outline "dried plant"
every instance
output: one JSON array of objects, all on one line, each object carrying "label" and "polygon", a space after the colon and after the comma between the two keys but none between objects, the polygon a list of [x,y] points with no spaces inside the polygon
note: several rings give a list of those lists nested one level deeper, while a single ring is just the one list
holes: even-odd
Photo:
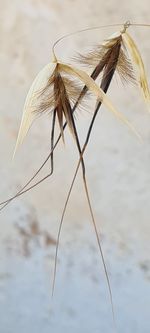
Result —
[{"label": "dried plant", "polygon": [[[124,24],[122,30],[109,38],[101,45],[86,55],[79,55],[76,60],[93,69],[91,77],[84,71],[69,65],[59,62],[56,57],[55,48],[59,41],[68,36],[67,35],[60,39],[54,44],[53,49],[54,58],[52,62],[46,65],[36,77],[30,89],[25,102],[21,124],[16,145],[15,152],[24,139],[30,127],[35,119],[47,112],[52,114],[51,147],[51,151],[41,166],[29,181],[25,184],[21,190],[7,200],[0,203],[2,205],[1,210],[9,204],[13,200],[39,184],[52,175],[54,167],[53,164],[53,153],[60,139],[64,140],[64,131],[67,124],[73,137],[79,153],[79,159],[63,211],[58,234],[56,249],[55,263],[53,285],[53,292],[55,282],[57,263],[58,249],[62,224],[69,199],[80,164],[81,162],[82,167],[83,181],[86,195],[91,215],[104,268],[107,280],[111,302],[113,315],[114,317],[112,294],[109,279],[105,262],[95,221],[88,190],[85,165],[83,155],[88,144],[94,122],[100,107],[103,104],[117,117],[124,123],[140,138],[140,136],[130,122],[115,108],[106,94],[115,72],[119,72],[120,78],[126,82],[138,83],[145,101],[149,107],[150,99],[150,94],[144,66],[140,53],[135,43],[130,35],[126,31],[130,25],[136,25],[128,22]],[[96,105],[83,147],[81,148],[79,137],[74,118],[74,113],[77,108],[82,106],[83,99],[89,90],[97,99]],[[50,173],[33,185],[30,184],[42,169],[49,159],[51,159],[51,168]],[[54,144],[54,137],[56,118],[57,117],[60,129],[60,135]],[[95,81],[101,75],[100,88]]]}]

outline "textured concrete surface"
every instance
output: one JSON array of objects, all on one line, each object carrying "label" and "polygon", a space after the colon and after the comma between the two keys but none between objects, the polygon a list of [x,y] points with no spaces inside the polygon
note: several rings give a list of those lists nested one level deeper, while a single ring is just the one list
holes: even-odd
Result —
[{"label": "textured concrete surface", "polygon": [[[81,173],[78,177],[68,207],[61,236],[55,292],[53,302],[51,298],[51,288],[54,265],[55,244],[62,210],[78,157],[73,141],[67,131],[65,149],[61,142],[55,154],[55,171],[53,177],[32,191],[10,204],[0,215],[0,333],[32,333],[95,332],[109,333],[114,332],[108,289],[82,184]],[[91,198],[111,283],[118,331],[124,333],[149,333],[150,329],[150,212],[150,171],[150,118],[138,90],[131,86],[122,86],[116,76],[109,92],[109,95],[118,109],[126,115],[140,132],[144,140],[140,144],[132,133],[104,108],[96,122],[88,149],[85,155],[87,168],[87,174]],[[13,162],[11,160],[20,121],[24,99],[30,85],[38,71],[50,60],[52,43],[63,34],[90,26],[123,22],[129,19],[135,22],[149,22],[149,0],[121,2],[117,0],[104,1],[80,0],[25,0],[0,1],[0,129],[0,178],[1,182],[0,199],[4,200],[18,190],[33,174],[41,164],[48,153],[50,144],[50,117],[41,118],[35,123]],[[101,41],[117,29],[113,28],[85,34],[67,39],[57,47],[58,56],[62,59],[68,59],[74,52]],[[133,28],[129,31],[135,38],[142,53],[148,75],[150,77],[149,57],[150,53],[149,40],[150,32],[148,28]],[[76,120],[83,142],[92,113],[82,111],[77,113]],[[42,174],[46,174],[50,168],[48,164]]]}]

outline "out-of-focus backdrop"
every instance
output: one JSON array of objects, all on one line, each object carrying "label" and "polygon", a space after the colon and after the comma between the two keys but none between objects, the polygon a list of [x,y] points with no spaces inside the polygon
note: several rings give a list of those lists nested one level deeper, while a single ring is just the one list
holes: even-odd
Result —
[{"label": "out-of-focus backdrop", "polygon": [[[61,215],[69,186],[74,172],[78,157],[74,142],[66,130],[66,147],[61,142],[55,153],[54,175],[34,190],[13,202],[0,213],[0,333],[65,333],[97,332],[108,333],[114,331],[107,284],[82,184],[81,172],[79,174],[68,207],[61,236],[55,291],[53,301],[51,295],[56,239]],[[144,138],[142,143],[121,123],[103,107],[98,116],[85,157],[87,168],[87,174],[91,197],[111,284],[118,331],[122,333],[150,333],[150,187],[150,117],[137,89],[131,85],[127,86],[121,84],[117,76],[113,81],[108,94],[117,108],[128,117]],[[51,118],[46,116],[36,121],[13,161],[12,157],[26,94],[36,74],[50,60],[52,43],[63,34],[87,27],[122,22],[129,20],[136,22],[149,23],[149,1],[126,1],[110,0],[106,1],[78,0],[12,0],[0,0],[0,173],[0,202],[18,191],[34,173],[47,156],[50,148],[50,132]],[[111,28],[84,34],[64,40],[57,49],[59,58],[66,59],[77,51],[99,42],[114,32],[117,28]],[[135,39],[143,56],[148,77],[150,79],[149,48],[150,28],[130,28],[130,32]],[[93,112],[82,111],[76,114],[76,122],[83,142]],[[41,175],[45,175],[50,169],[49,163]]]}]

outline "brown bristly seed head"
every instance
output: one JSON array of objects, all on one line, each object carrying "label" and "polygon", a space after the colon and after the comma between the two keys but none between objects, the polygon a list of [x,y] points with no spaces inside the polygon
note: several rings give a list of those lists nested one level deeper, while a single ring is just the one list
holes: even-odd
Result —
[{"label": "brown bristly seed head", "polygon": [[116,69],[116,71],[119,75],[122,81],[127,82],[136,83],[136,81],[132,64],[128,57],[126,50],[123,44],[122,43],[122,39],[121,34],[120,36],[107,40],[105,44],[101,45],[99,45],[94,49],[96,50],[90,51],[87,55],[83,55],[79,54],[76,58],[76,62],[77,61],[84,65],[88,66],[92,68],[97,66],[102,60],[105,61],[105,65],[106,67],[109,58],[110,52],[116,51],[115,50],[115,46],[119,43],[121,43],[121,46],[117,64]]},{"label": "brown bristly seed head", "polygon": [[84,65],[87,65],[91,67],[95,67],[100,62],[102,58],[104,58],[110,49],[116,45],[116,43],[120,42],[120,35],[118,38],[114,38],[108,41],[104,44],[102,45],[98,45],[91,51],[85,55],[83,55],[79,53],[74,59]]},{"label": "brown bristly seed head", "polygon": [[[53,74],[48,80],[47,84],[43,90],[37,92],[36,98],[40,101],[36,108],[34,112],[41,114],[46,113],[50,113],[56,111],[57,116],[62,136],[64,140],[63,131],[63,124],[65,118],[73,135],[74,133],[73,129],[72,116],[72,107],[78,98],[82,90],[82,86],[78,83],[76,79],[72,79],[65,73],[61,72],[57,66]],[[79,105],[80,107],[80,102]]]},{"label": "brown bristly seed head", "polygon": [[39,104],[37,108],[36,106],[35,112],[41,113],[46,112],[52,112],[58,105],[62,96],[62,92],[65,87],[65,90],[71,105],[75,103],[81,92],[82,86],[81,84],[78,84],[77,80],[73,79],[72,79],[67,75],[58,71],[57,67],[53,74],[49,79],[44,89],[40,91],[38,91],[36,97],[38,98],[39,102]]}]

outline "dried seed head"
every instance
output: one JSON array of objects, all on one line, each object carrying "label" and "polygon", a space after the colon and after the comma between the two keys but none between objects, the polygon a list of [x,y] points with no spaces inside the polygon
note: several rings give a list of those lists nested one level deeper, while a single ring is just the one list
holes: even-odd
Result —
[{"label": "dried seed head", "polygon": [[[110,55],[112,55],[113,59],[115,59],[114,57],[118,46],[120,46],[120,49],[119,54],[117,60],[116,70],[120,76],[122,80],[127,81],[135,82],[135,78],[133,69],[131,61],[127,58],[127,53],[122,43],[122,36],[120,35],[116,37],[114,37],[109,39],[102,45],[97,46],[94,50],[90,52],[86,55],[79,55],[76,59],[81,63],[88,66],[93,67],[98,66],[98,64],[102,64],[103,62],[103,68],[107,66],[108,62],[109,60],[110,62]],[[112,65],[113,67],[113,62]]]},{"label": "dried seed head", "polygon": [[[81,92],[81,85],[77,84],[76,80],[71,79],[67,74],[60,70],[60,67],[56,66],[55,70],[52,76],[49,78],[47,83],[43,90],[39,91],[37,97],[39,101],[38,107],[36,107],[35,112],[41,114],[47,112],[52,112],[55,110],[57,115],[61,133],[63,139],[64,141],[63,128],[64,119],[66,120],[71,131],[74,136],[73,124],[73,120],[72,107],[78,98]],[[81,103],[80,100],[79,107]]]},{"label": "dried seed head", "polygon": [[70,102],[70,104],[74,104],[78,97],[79,97],[82,87],[81,85],[77,83],[77,81],[70,78],[66,73],[59,71],[57,66],[52,76],[48,79],[46,86],[41,90],[37,92],[37,97],[39,101],[38,108],[36,107],[35,111],[40,113],[53,111],[58,105],[61,99],[64,89],[66,93]]},{"label": "dried seed head", "polygon": [[[116,117],[120,118],[122,122],[126,123],[127,126],[139,136],[133,127],[123,115],[116,110],[109,99],[103,91],[94,81],[99,74],[101,70],[107,68],[106,73],[108,76],[108,67],[111,71],[114,64],[113,57],[118,47],[120,48],[120,41],[121,37],[119,37],[113,47],[108,50],[94,71],[91,78],[86,72],[62,63],[51,63],[45,66],[42,71],[38,74],[31,87],[27,96],[23,112],[23,115],[16,145],[15,151],[19,144],[21,144],[29,129],[34,120],[40,115],[45,112],[56,111],[58,118],[62,136],[63,138],[63,118],[64,116],[71,130],[72,134],[74,134],[73,125],[73,121],[71,120],[72,114],[71,101],[74,100],[76,95],[78,95],[78,100],[77,105],[80,104],[84,95],[79,89],[74,82],[77,80],[84,85],[84,92],[89,91],[113,113]],[[69,79],[73,76],[73,80]],[[109,67],[108,64],[108,59],[109,61]]]}]

